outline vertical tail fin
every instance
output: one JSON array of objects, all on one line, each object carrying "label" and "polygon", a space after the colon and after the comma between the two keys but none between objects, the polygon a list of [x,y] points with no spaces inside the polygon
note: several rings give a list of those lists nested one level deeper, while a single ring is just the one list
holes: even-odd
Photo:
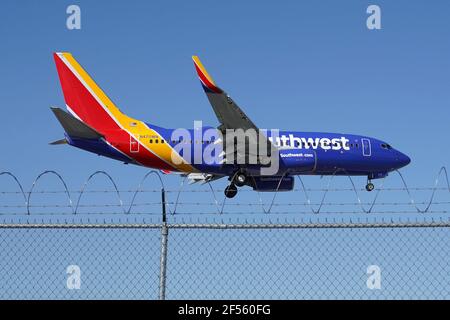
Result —
[{"label": "vertical tail fin", "polygon": [[73,57],[70,53],[62,52],[54,53],[54,58],[57,70],[60,80],[67,108],[73,115],[93,128],[99,131],[118,129],[123,125],[120,124],[127,121],[127,119],[89,75]]}]

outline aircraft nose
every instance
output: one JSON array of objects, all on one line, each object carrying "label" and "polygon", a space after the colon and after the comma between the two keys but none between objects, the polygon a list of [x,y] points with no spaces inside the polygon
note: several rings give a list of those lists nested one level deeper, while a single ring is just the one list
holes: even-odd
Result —
[{"label": "aircraft nose", "polygon": [[396,158],[397,162],[399,168],[403,167],[407,165],[411,162],[411,159],[406,155],[399,151]]}]

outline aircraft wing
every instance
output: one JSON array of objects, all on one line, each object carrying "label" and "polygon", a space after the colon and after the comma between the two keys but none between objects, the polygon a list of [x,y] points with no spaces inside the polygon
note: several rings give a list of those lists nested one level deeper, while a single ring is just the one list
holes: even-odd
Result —
[{"label": "aircraft wing", "polygon": [[[244,130],[253,129],[259,135],[259,129],[233,100],[229,95],[216,85],[212,78],[208,73],[197,56],[193,56],[193,59],[196,70],[201,83],[209,101],[220,123],[219,129],[224,133],[228,129],[240,129]],[[249,144],[253,144],[257,145],[260,140],[265,142],[266,153],[269,157],[273,151],[277,150],[275,146],[264,136],[262,139],[254,138],[249,138]],[[236,159],[248,156],[249,152],[248,144],[245,146],[237,146],[233,159]],[[227,154],[224,156],[226,163]]]},{"label": "aircraft wing", "polygon": [[197,172],[187,173],[179,172],[175,172],[164,170],[160,171],[164,174],[175,174],[187,178],[189,184],[191,184],[198,183],[203,184],[217,180],[224,177],[224,175],[220,175],[205,173]]},{"label": "aircraft wing", "polygon": [[190,173],[188,174],[184,174],[182,175],[188,178],[189,184],[191,184],[198,183],[203,184],[217,180],[225,176],[221,175],[219,175],[203,173]]},{"label": "aircraft wing", "polygon": [[197,56],[193,56],[194,64],[198,75],[205,92],[221,125],[220,129],[253,129],[257,130],[258,129],[255,125],[240,108],[231,98],[230,96],[216,85],[206,70]]}]

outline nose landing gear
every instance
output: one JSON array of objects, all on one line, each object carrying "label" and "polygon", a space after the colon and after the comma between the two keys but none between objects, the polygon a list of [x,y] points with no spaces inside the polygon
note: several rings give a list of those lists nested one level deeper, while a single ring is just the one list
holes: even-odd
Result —
[{"label": "nose landing gear", "polygon": [[365,188],[368,192],[373,191],[375,187],[373,183],[369,180],[366,185]]},{"label": "nose landing gear", "polygon": [[233,182],[239,187],[240,187],[244,186],[247,179],[247,176],[243,173],[237,173],[235,177]]}]

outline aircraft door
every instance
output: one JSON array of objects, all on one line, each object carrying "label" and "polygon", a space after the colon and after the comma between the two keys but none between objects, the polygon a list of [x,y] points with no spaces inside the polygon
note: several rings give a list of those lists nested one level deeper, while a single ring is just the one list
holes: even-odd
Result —
[{"label": "aircraft door", "polygon": [[139,142],[133,137],[134,136],[130,134],[130,153],[139,153]]},{"label": "aircraft door", "polygon": [[363,138],[361,140],[363,156],[371,156],[371,143],[369,139]]}]

